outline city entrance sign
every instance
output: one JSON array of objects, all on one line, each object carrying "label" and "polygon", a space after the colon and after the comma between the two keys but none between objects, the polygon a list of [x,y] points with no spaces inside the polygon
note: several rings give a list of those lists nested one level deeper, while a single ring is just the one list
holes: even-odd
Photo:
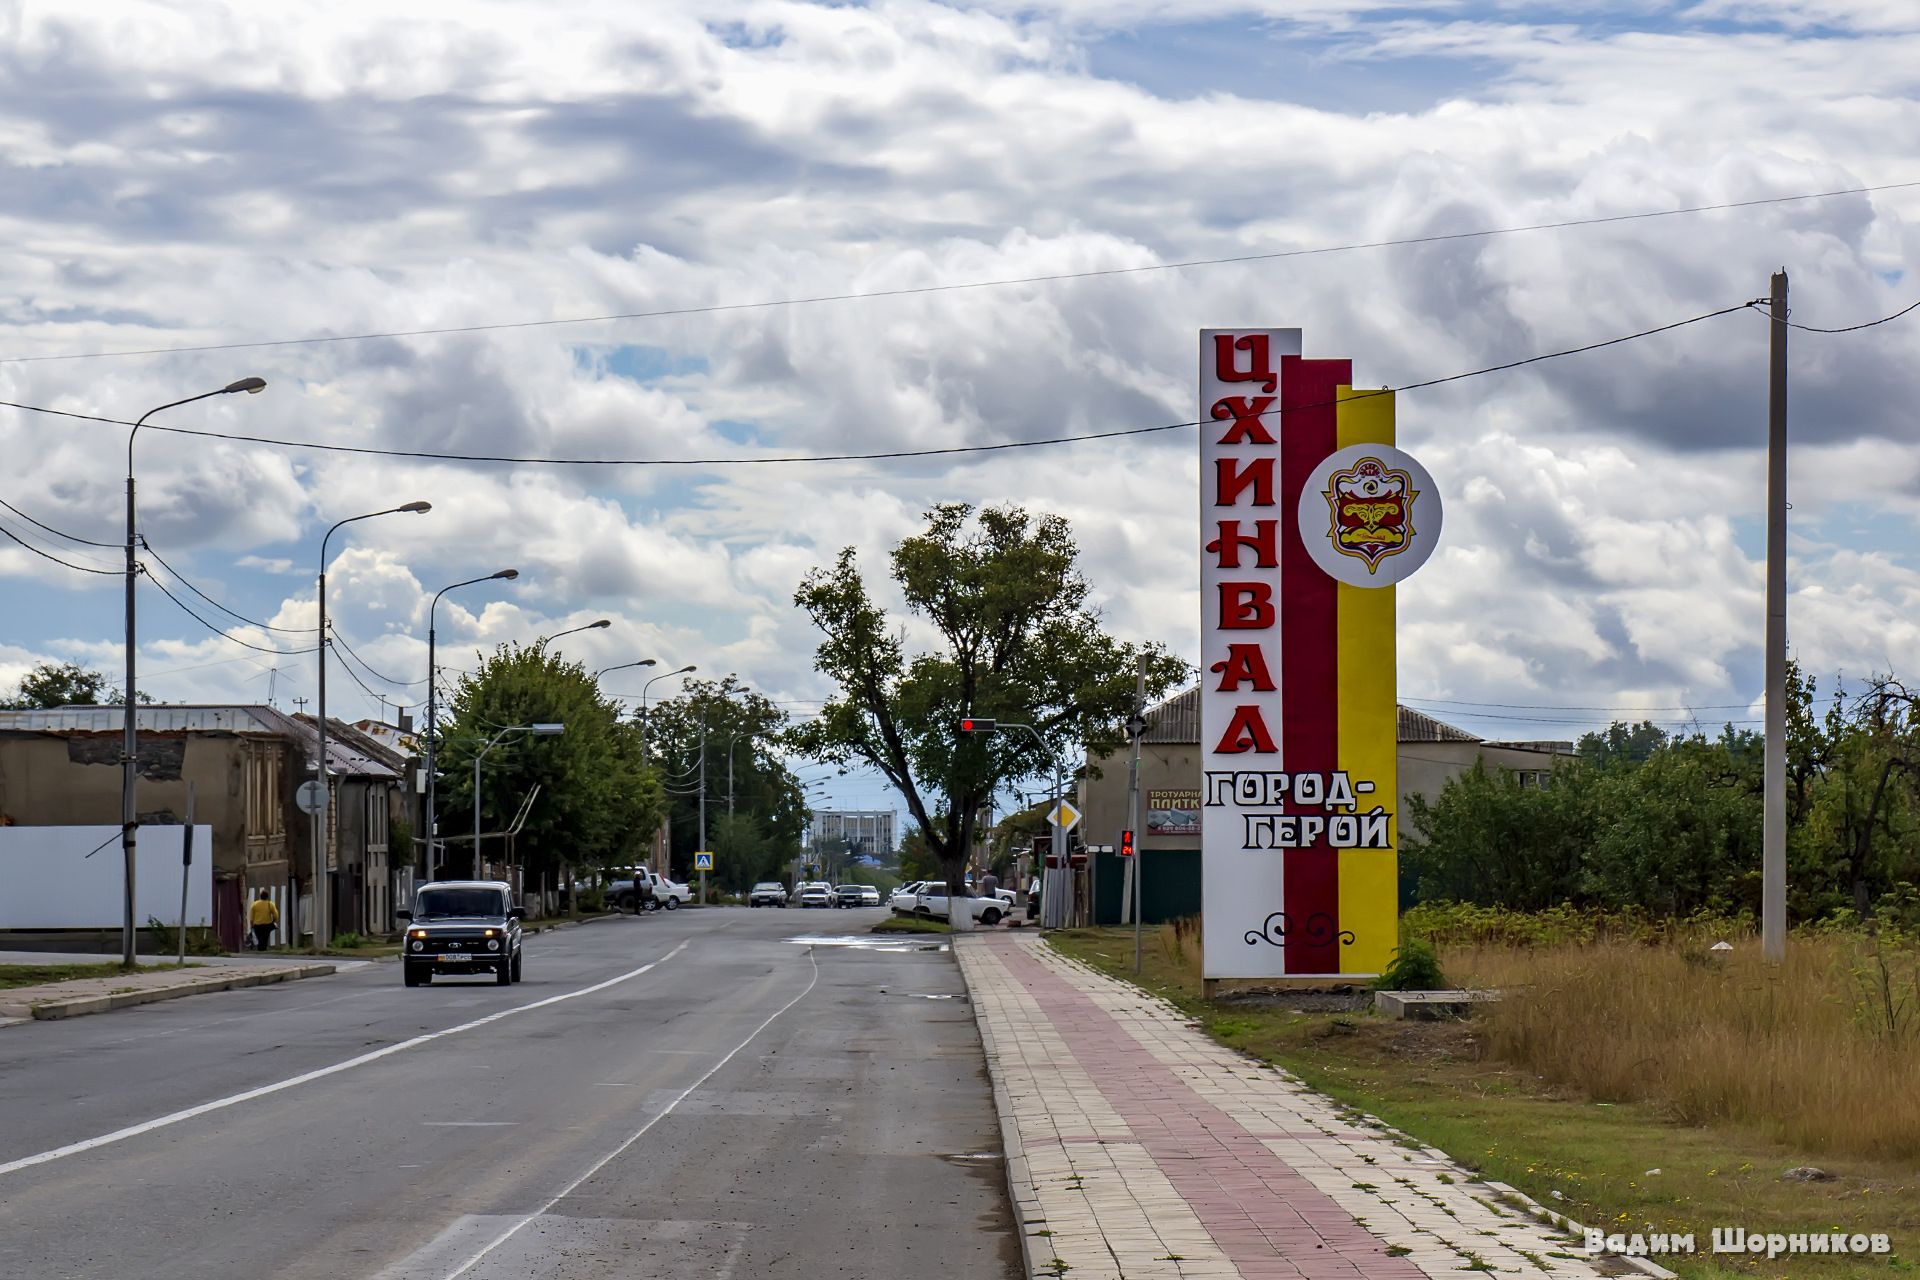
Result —
[{"label": "city entrance sign", "polygon": [[1353,388],[1350,360],[1304,360],[1299,329],[1202,331],[1200,336],[1202,693],[1201,704],[1204,971],[1208,979],[1300,975],[1372,977],[1388,966],[1397,943],[1397,736],[1394,585],[1421,565],[1436,546],[1442,518],[1437,488],[1421,464],[1395,448],[1393,393]]}]

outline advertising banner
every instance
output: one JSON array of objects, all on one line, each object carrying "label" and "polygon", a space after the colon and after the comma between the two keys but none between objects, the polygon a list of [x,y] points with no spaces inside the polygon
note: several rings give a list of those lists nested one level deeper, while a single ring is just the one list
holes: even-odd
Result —
[{"label": "advertising banner", "polygon": [[1372,977],[1390,963],[1397,940],[1397,742],[1394,585],[1424,561],[1437,543],[1441,516],[1437,490],[1421,465],[1394,447],[1394,396],[1352,387],[1351,360],[1304,360],[1299,329],[1201,331],[1200,344],[1202,614],[1201,707],[1204,970],[1209,979],[1298,975]]},{"label": "advertising banner", "polygon": [[1146,833],[1152,835],[1189,836],[1197,840],[1201,831],[1201,792],[1194,789],[1148,789],[1147,794],[1147,818]]}]

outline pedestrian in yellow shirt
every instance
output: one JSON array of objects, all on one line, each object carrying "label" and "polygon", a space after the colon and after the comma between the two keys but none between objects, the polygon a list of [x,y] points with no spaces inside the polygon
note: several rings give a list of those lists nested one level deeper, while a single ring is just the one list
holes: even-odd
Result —
[{"label": "pedestrian in yellow shirt", "polygon": [[255,940],[255,949],[262,952],[268,949],[279,918],[277,908],[270,898],[267,890],[262,889],[249,909],[249,921]]}]

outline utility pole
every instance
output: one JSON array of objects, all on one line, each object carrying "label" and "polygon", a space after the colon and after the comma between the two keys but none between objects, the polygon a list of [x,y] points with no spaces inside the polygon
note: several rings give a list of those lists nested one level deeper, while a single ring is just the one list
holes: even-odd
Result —
[{"label": "utility pole", "polygon": [[1784,269],[1771,277],[1769,376],[1769,437],[1767,494],[1766,645],[1765,663],[1766,689],[1763,830],[1762,945],[1765,961],[1779,963],[1785,960],[1786,924],[1786,712],[1787,506],[1787,403],[1788,277]]},{"label": "utility pole", "polygon": [[1139,773],[1145,724],[1143,716],[1146,696],[1145,680],[1147,659],[1144,654],[1137,659],[1134,714],[1128,724],[1129,736],[1133,739],[1129,776],[1128,812],[1128,830],[1132,835],[1133,854],[1127,870],[1127,876],[1132,890],[1131,901],[1134,929],[1136,975],[1142,971],[1142,925],[1144,840],[1140,825]]},{"label": "utility pole", "polygon": [[[707,728],[705,712],[703,709],[701,723],[699,819],[699,839],[695,852],[708,850],[706,820],[707,780],[706,766],[707,760]],[[700,903],[704,906],[706,902],[706,871],[700,870]]]}]

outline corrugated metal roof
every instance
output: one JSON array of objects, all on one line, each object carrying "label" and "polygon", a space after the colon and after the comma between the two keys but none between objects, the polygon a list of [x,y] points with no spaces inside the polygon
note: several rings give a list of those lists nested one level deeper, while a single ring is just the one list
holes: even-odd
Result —
[{"label": "corrugated metal roof", "polygon": [[[149,705],[135,708],[135,724],[138,731],[157,733],[219,732],[272,734],[296,741],[310,763],[317,738],[315,722],[311,716],[291,716],[265,705]],[[73,706],[53,709],[0,711],[0,731],[40,732],[49,734],[120,733],[124,723],[123,706]],[[380,748],[356,732],[348,742],[335,735],[343,724],[329,716],[328,760],[330,773],[397,780],[401,775],[367,748]]]},{"label": "corrugated metal roof", "polygon": [[1141,739],[1146,743],[1197,743],[1199,739],[1200,690],[1197,685],[1148,710],[1145,715],[1150,727]]},{"label": "corrugated metal roof", "polygon": [[[207,732],[212,731],[299,734],[291,718],[267,706],[201,705],[153,705],[136,707],[136,729],[154,732]],[[62,733],[85,732],[120,732],[124,725],[124,707],[117,706],[73,706],[51,709],[0,711],[0,729]]]},{"label": "corrugated metal roof", "polygon": [[1400,704],[1397,708],[1398,716],[1398,741],[1403,743],[1418,742],[1481,742],[1478,737]]},{"label": "corrugated metal roof", "polygon": [[[1141,740],[1146,743],[1199,744],[1200,689],[1197,685],[1145,712],[1150,727]],[[1397,741],[1402,742],[1479,742],[1477,737],[1404,706],[1398,706]]]}]

